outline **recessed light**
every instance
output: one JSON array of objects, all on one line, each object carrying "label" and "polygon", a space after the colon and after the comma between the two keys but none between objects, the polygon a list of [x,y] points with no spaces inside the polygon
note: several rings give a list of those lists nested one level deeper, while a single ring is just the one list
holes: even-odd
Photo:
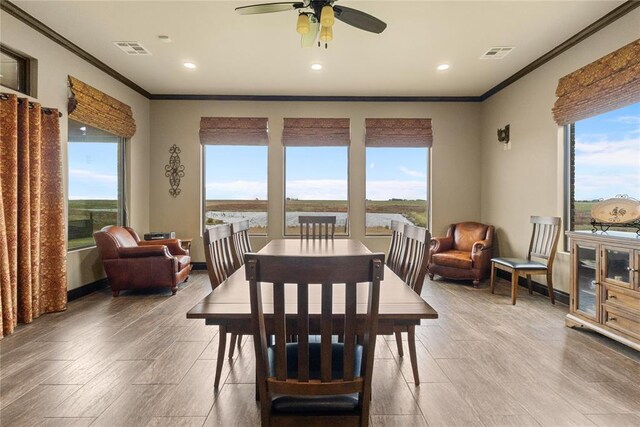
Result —
[{"label": "recessed light", "polygon": [[312,69],[317,71],[322,69],[323,68],[321,64],[317,63],[315,63],[311,65],[311,67]]},{"label": "recessed light", "polygon": [[450,65],[448,64],[441,64],[437,66],[437,69],[441,71],[442,71],[446,70],[450,68]]},{"label": "recessed light", "polygon": [[83,126],[79,128],[80,130],[84,132],[85,131],[87,130],[86,126]]},{"label": "recessed light", "polygon": [[159,35],[158,38],[161,42],[166,43],[171,43],[172,41],[169,36],[165,35]]},{"label": "recessed light", "polygon": [[182,65],[185,65],[183,66],[189,69],[195,69],[196,67],[196,65],[194,63],[190,62],[186,62]]}]

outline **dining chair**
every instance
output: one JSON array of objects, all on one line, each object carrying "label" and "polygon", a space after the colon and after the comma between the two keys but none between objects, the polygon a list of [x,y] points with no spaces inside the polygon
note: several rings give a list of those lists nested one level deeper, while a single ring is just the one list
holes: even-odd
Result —
[{"label": "dining chair", "polygon": [[[222,224],[206,229],[204,232],[203,240],[208,273],[211,285],[213,291],[237,269],[238,267],[234,261],[234,255],[235,249],[233,243],[233,237],[231,225],[227,224]],[[224,359],[227,334],[225,325],[220,325],[218,334],[219,340],[218,354],[214,384],[214,388],[217,389],[219,385]],[[229,354],[231,359],[236,337],[233,333],[231,339],[231,344]]]},{"label": "dining chair", "polygon": [[[334,238],[336,220],[336,216],[315,216],[299,215],[300,233],[300,238],[313,239],[319,238],[332,239]],[[324,229],[324,235],[323,232],[323,227]]]},{"label": "dining chair", "polygon": [[[231,223],[232,243],[232,255],[236,269],[243,265],[244,265],[244,254],[252,252],[248,231],[250,227],[249,219],[236,222]],[[229,360],[233,358],[236,343],[239,352],[242,344],[242,334],[231,334],[228,356]]]},{"label": "dining chair", "polygon": [[[246,254],[246,276],[249,286],[256,361],[257,381],[263,426],[286,425],[325,426],[331,423],[335,425],[368,426],[369,411],[381,281],[383,277],[384,253],[358,255],[317,257]],[[368,282],[368,292],[358,296],[358,282]],[[344,334],[344,343],[332,343],[332,334]],[[275,334],[275,345],[267,345],[268,334]],[[320,334],[320,342],[310,342],[309,336]],[[297,342],[289,343],[286,338],[291,335],[297,335]],[[321,301],[318,305],[308,303],[315,300]],[[362,336],[361,343],[356,342],[358,336]]]},{"label": "dining chair", "polygon": [[[404,224],[402,239],[403,240],[400,260],[398,268],[399,270],[398,276],[415,292],[420,296],[427,271],[429,250],[431,237],[430,233],[427,229],[409,224]],[[408,340],[408,345],[414,380],[416,386],[420,384],[419,378],[415,339],[415,325],[397,325],[394,331],[398,350],[399,357],[403,357],[402,332],[407,332]]]},{"label": "dining chair", "polygon": [[392,220],[390,225],[391,235],[391,240],[386,261],[386,265],[395,273],[399,275],[400,271],[400,266],[404,241],[403,239],[405,223],[396,220]]},{"label": "dining chair", "polygon": [[[552,268],[561,231],[561,217],[532,216],[530,221],[533,225],[532,234],[526,259],[518,258],[491,258],[491,273],[490,290],[493,295],[496,269],[510,272],[512,276],[511,285],[511,295],[512,305],[516,304],[519,275],[526,275],[527,279],[529,294],[532,294],[532,285],[531,276],[545,274],[546,278],[549,296],[552,304],[555,304],[552,276]],[[533,261],[532,258],[544,260],[544,262]]]}]

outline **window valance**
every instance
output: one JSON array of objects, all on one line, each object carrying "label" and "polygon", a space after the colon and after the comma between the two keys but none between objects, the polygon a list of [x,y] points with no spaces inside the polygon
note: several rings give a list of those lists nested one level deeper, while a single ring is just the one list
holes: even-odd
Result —
[{"label": "window valance", "polygon": [[640,39],[631,43],[561,78],[558,83],[556,91],[557,99],[553,108],[553,115],[557,124],[562,125],[571,123],[629,105],[640,101]]},{"label": "window valance", "polygon": [[350,119],[346,118],[284,118],[284,126],[282,140],[284,146],[348,146],[350,143]]},{"label": "window valance", "polygon": [[244,117],[202,117],[200,124],[200,140],[201,144],[214,145],[268,145],[268,118]]},{"label": "window valance", "polygon": [[71,94],[68,101],[68,106],[69,118],[124,138],[130,138],[136,133],[136,126],[131,107],[87,84],[71,76],[68,76],[70,92]]},{"label": "window valance", "polygon": [[425,118],[367,118],[365,122],[366,131],[365,140],[366,147],[432,147],[433,137],[431,119]]}]

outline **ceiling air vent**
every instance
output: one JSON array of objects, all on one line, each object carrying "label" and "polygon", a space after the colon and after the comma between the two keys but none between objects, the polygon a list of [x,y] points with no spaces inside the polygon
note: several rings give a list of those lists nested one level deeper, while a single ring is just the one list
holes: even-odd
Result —
[{"label": "ceiling air vent", "polygon": [[151,53],[142,46],[139,42],[131,41],[117,41],[112,43],[129,55],[151,55]]},{"label": "ceiling air vent", "polygon": [[487,50],[479,59],[502,59],[514,49],[514,47],[492,47]]}]

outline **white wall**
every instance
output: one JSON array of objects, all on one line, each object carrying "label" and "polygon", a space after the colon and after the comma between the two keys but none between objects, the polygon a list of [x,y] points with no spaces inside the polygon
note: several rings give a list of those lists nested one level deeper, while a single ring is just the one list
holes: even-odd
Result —
[{"label": "white wall", "polygon": [[[479,142],[480,122],[480,105],[476,103],[379,103],[200,101],[151,101],[151,169],[150,224],[152,229],[177,231],[178,237],[194,237],[192,254],[194,261],[204,261],[201,232],[202,157],[198,134],[200,118],[204,116],[245,116],[268,117],[270,134],[268,183],[269,199],[269,239],[281,238],[283,233],[284,201],[282,127],[283,117],[349,117],[351,122],[350,175],[349,184],[350,204],[349,208],[351,237],[362,240],[371,250],[384,251],[388,248],[388,238],[366,237],[364,233],[365,193],[365,177],[364,119],[368,117],[419,117],[432,118],[434,137],[432,152],[431,193],[432,201],[431,229],[436,236],[444,233],[449,223],[464,220],[480,220],[480,146]],[[164,166],[168,163],[169,147],[176,143],[181,149],[181,162],[186,168],[186,175],[181,181],[182,193],[175,199],[168,194],[168,179],[164,175]],[[259,249],[267,240],[263,238],[253,240],[254,251]]]},{"label": "white wall", "polygon": [[[0,40],[5,44],[38,60],[38,91],[36,100],[46,107],[56,108],[64,114],[60,121],[61,137],[63,148],[63,170],[67,171],[67,152],[66,148],[68,116],[66,113],[68,93],[67,84],[67,75],[71,75],[131,106],[138,131],[128,144],[127,198],[129,209],[130,224],[137,230],[144,232],[149,231],[149,151],[150,147],[149,110],[149,100],[106,74],[13,17],[4,12],[0,12]],[[67,258],[68,286],[70,290],[95,281],[104,276],[96,247],[69,252]],[[67,183],[65,178],[64,189],[67,195]],[[11,91],[2,87],[2,91]]]},{"label": "white wall", "polygon": [[[545,215],[562,216],[564,195],[562,158],[563,154],[562,131],[553,120],[551,110],[556,99],[555,92],[559,78],[631,42],[640,36],[640,10],[637,9],[554,59],[482,103],[482,128],[481,139],[482,179],[481,220],[496,225],[499,252],[501,256],[526,256],[531,232],[530,215]],[[558,254],[554,274],[554,287],[568,293],[569,285],[569,255],[564,252]],[[503,151],[502,144],[497,141],[496,130],[510,124],[512,150]],[[612,196],[617,193],[612,189]]]}]

